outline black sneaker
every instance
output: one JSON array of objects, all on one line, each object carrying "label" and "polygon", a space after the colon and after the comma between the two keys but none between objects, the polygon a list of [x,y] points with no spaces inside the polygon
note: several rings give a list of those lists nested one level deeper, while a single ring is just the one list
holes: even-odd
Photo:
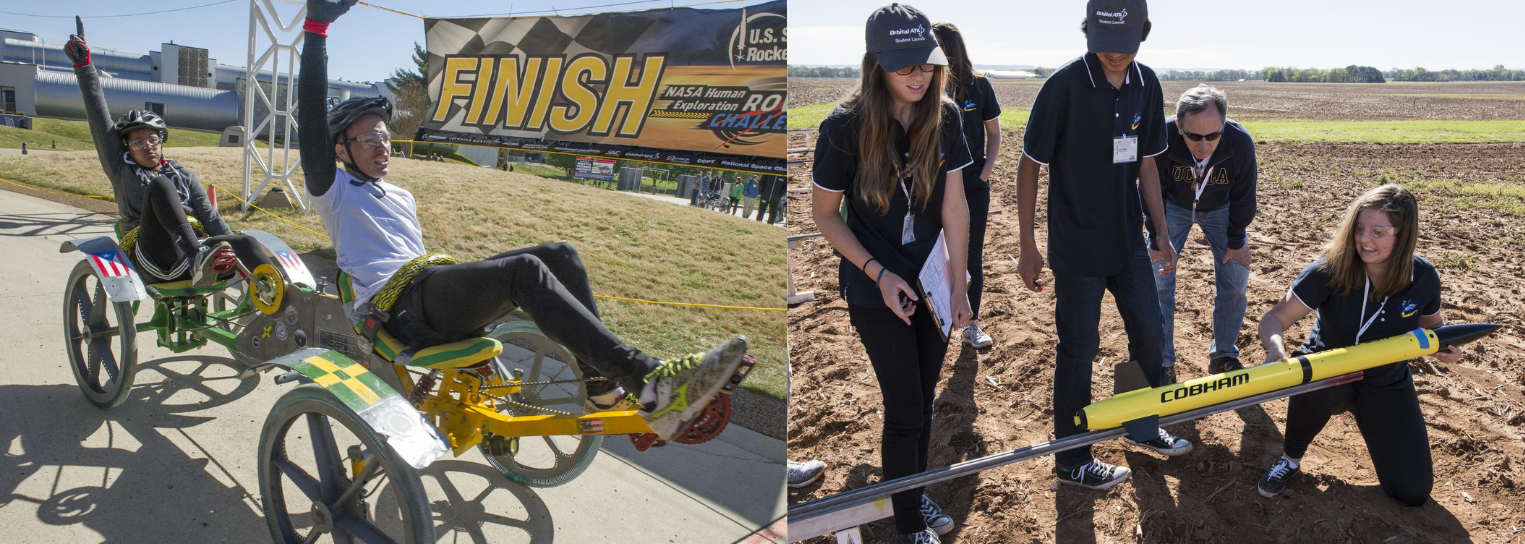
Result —
[{"label": "black sneaker", "polygon": [[1257,490],[1262,497],[1269,498],[1274,498],[1280,495],[1292,478],[1300,472],[1300,467],[1293,467],[1290,461],[1285,457],[1280,457],[1270,470],[1260,480],[1257,486]]},{"label": "black sneaker", "polygon": [[1243,365],[1236,357],[1219,357],[1211,360],[1208,366],[1208,370],[1209,374],[1219,374],[1244,369]]},{"label": "black sneaker", "polygon": [[1130,436],[1125,438],[1129,443],[1154,450],[1158,453],[1169,456],[1176,456],[1191,452],[1194,446],[1187,440],[1173,436],[1159,428],[1159,434],[1157,438],[1141,442],[1134,441]]},{"label": "black sneaker", "polygon": [[1130,468],[1112,465],[1094,459],[1089,463],[1072,468],[1056,467],[1055,471],[1060,483],[1079,486],[1097,490],[1106,490],[1126,480],[1131,473]]},{"label": "black sneaker", "polygon": [[1159,386],[1171,385],[1176,383],[1175,369],[1173,365],[1161,366],[1161,382]]},{"label": "black sneaker", "polygon": [[897,534],[894,540],[894,544],[941,544],[938,535],[929,528],[920,532],[909,534]]},{"label": "black sneaker", "polygon": [[920,511],[928,528],[938,535],[944,535],[950,532],[954,529],[954,521],[942,512],[939,506],[923,493],[921,500]]}]

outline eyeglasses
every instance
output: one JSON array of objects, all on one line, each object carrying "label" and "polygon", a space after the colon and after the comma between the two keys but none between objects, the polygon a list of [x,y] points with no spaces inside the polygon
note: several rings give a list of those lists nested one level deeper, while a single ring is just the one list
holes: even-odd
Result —
[{"label": "eyeglasses", "polygon": [[1181,132],[1187,139],[1193,142],[1198,142],[1204,140],[1204,139],[1210,142],[1215,141],[1221,137],[1223,131],[1219,131],[1203,135],[1204,134],[1197,134],[1183,131]]},{"label": "eyeglasses", "polygon": [[364,146],[368,146],[377,150],[383,150],[389,148],[391,142],[388,134],[382,133],[370,132],[350,140],[358,142]]},{"label": "eyeglasses", "polygon": [[1367,227],[1362,225],[1355,225],[1355,235],[1359,239],[1363,234],[1374,240],[1381,240],[1389,237],[1395,235],[1397,231],[1397,227],[1376,226]]},{"label": "eyeglasses", "polygon": [[919,68],[922,73],[931,73],[936,69],[936,65],[928,64],[923,64],[921,65],[914,65],[895,71],[896,74],[903,76],[908,76],[912,74],[914,70]]},{"label": "eyeglasses", "polygon": [[128,145],[130,149],[140,151],[150,147],[160,147],[162,144],[162,140],[156,136],[145,139],[139,139],[131,141]]}]

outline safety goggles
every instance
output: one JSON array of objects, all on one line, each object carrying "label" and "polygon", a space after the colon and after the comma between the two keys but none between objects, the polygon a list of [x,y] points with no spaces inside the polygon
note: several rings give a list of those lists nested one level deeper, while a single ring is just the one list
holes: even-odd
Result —
[{"label": "safety goggles", "polygon": [[1356,237],[1359,238],[1364,234],[1375,240],[1380,240],[1385,239],[1396,234],[1397,227],[1374,226],[1368,227],[1361,225],[1356,225],[1355,230]]},{"label": "safety goggles", "polygon": [[351,140],[359,143],[364,146],[367,146],[377,150],[384,150],[389,149],[391,141],[389,135],[385,133],[371,132],[362,135]]},{"label": "safety goggles", "polygon": [[140,139],[132,140],[128,145],[130,149],[141,151],[151,147],[158,148],[163,144],[162,140],[156,136],[155,136],[144,139]]}]

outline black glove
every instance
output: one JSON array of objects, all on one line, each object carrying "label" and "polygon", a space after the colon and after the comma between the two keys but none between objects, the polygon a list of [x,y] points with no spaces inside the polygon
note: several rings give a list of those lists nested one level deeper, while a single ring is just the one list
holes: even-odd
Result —
[{"label": "black glove", "polygon": [[90,50],[88,46],[81,37],[75,35],[71,35],[69,41],[65,44],[64,49],[66,55],[75,67],[79,67],[91,64]]},{"label": "black glove", "polygon": [[358,2],[357,0],[307,0],[307,20],[321,24],[331,24]]}]

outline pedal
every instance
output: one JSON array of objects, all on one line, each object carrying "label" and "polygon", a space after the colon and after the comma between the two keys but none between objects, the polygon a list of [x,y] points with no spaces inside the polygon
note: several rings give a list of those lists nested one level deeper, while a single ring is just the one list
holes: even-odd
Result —
[{"label": "pedal", "polygon": [[628,435],[633,445],[638,451],[643,452],[654,446],[659,447],[665,446],[667,442],[658,438],[655,433],[646,433],[642,434],[630,434]]}]

